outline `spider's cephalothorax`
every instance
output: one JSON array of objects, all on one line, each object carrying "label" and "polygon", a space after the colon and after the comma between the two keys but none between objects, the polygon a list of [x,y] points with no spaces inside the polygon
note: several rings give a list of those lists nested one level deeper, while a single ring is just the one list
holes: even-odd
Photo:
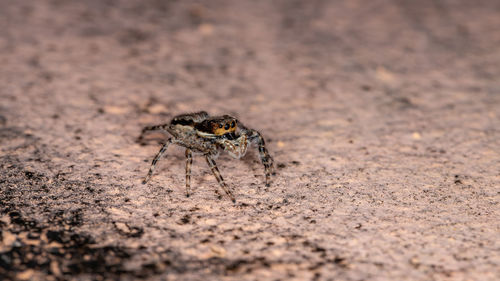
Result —
[{"label": "spider's cephalothorax", "polygon": [[258,146],[259,155],[265,170],[265,178],[266,186],[270,187],[270,178],[273,167],[273,160],[265,146],[265,142],[260,133],[255,130],[247,128],[237,121],[237,119],[228,115],[218,116],[209,116],[205,111],[195,113],[179,115],[173,118],[170,123],[147,127],[144,128],[138,140],[142,140],[145,132],[156,130],[161,130],[169,133],[172,137],[168,138],[154,159],[147,175],[143,181],[144,185],[149,180],[153,172],[157,162],[162,156],[170,143],[176,144],[186,148],[186,195],[190,196],[190,182],[192,159],[192,153],[200,153],[204,155],[211,170],[215,176],[221,187],[234,203],[235,199],[231,191],[225,183],[219,171],[215,162],[220,150],[223,150],[233,157],[239,159],[245,155],[248,146],[253,143]]}]

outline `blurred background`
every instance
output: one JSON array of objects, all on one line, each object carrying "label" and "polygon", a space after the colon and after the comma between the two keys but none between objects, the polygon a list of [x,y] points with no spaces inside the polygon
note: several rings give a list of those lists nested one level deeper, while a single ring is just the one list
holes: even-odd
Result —
[{"label": "blurred background", "polygon": [[[0,278],[31,280],[133,278],[167,279],[302,280],[385,280],[496,280],[500,279],[498,188],[500,181],[500,1],[479,0],[269,1],[55,0],[21,1],[0,0],[0,205],[1,215]],[[143,126],[168,122],[174,115],[201,110],[214,114],[230,114],[264,134],[278,169],[271,188],[264,190],[262,165],[253,151],[240,162],[223,155],[217,160],[223,176],[235,192],[238,204],[216,199],[213,190],[218,185],[203,161],[194,159],[193,176],[194,196],[184,198],[184,157],[182,149],[171,147],[148,186],[139,184],[159,146],[155,141],[144,147],[135,142]]]}]

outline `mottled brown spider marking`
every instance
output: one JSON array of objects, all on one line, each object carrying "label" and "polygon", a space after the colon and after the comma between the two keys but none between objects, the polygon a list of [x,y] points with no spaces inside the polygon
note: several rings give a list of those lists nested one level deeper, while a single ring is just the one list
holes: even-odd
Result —
[{"label": "mottled brown spider marking", "polygon": [[[235,118],[228,115],[210,117],[205,111],[195,113],[179,115],[173,118],[169,124],[165,124],[154,126],[149,126],[144,128],[138,140],[142,142],[144,134],[150,131],[157,130],[161,130],[168,133],[172,136],[162,147],[154,159],[147,175],[143,182],[146,183],[151,177],[157,162],[162,156],[171,142],[186,148],[186,195],[190,197],[191,191],[191,177],[192,153],[202,154],[205,156],[208,165],[219,183],[221,187],[234,203],[235,198],[232,192],[224,181],[218,169],[214,159],[218,156],[220,150],[225,151],[234,158],[239,159],[245,155],[248,147],[252,144],[256,144],[258,148],[259,156],[264,167],[265,173],[265,184],[269,188],[273,166],[273,160],[265,146],[265,142],[260,133],[255,130],[247,128],[243,125]],[[220,196],[217,188],[216,193]]]}]

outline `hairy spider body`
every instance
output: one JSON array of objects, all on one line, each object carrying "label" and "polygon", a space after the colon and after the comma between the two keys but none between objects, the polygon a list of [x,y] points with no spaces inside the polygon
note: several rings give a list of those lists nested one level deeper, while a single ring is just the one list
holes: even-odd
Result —
[{"label": "hairy spider body", "polygon": [[[218,116],[210,116],[204,111],[195,113],[178,115],[173,118],[170,123],[144,127],[138,141],[142,141],[144,134],[150,131],[159,130],[170,133],[171,137],[166,140],[162,147],[153,160],[147,175],[143,180],[143,184],[147,183],[152,175],[158,160],[162,157],[170,144],[176,144],[186,148],[186,196],[190,197],[191,189],[190,181],[191,177],[192,154],[195,153],[204,155],[208,165],[221,187],[234,203],[235,198],[231,190],[224,181],[216,165],[215,160],[218,156],[221,150],[225,151],[234,158],[239,159],[245,155],[248,147],[253,144],[257,145],[260,158],[265,170],[265,184],[269,188],[271,179],[270,179],[273,167],[273,160],[265,146],[265,141],[259,132],[255,130],[247,128],[243,125],[235,118],[228,115]],[[216,193],[220,196],[217,189]]]}]

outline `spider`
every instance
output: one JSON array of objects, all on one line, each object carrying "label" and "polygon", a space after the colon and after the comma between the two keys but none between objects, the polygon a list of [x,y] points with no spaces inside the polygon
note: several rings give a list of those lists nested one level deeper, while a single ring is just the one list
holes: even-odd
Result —
[{"label": "spider", "polygon": [[[138,139],[141,143],[145,133],[150,131],[159,130],[170,133],[171,137],[167,139],[153,160],[150,168],[142,183],[146,184],[152,175],[158,160],[162,157],[170,144],[176,144],[186,148],[185,155],[187,159],[186,164],[186,196],[189,197],[191,192],[191,173],[192,157],[193,153],[198,154],[202,154],[205,158],[211,170],[221,187],[234,203],[235,198],[231,190],[224,181],[215,162],[221,150],[225,151],[234,158],[239,159],[245,155],[248,147],[252,144],[257,144],[259,155],[265,171],[265,183],[266,187],[270,187],[271,175],[273,168],[273,159],[269,154],[265,146],[265,141],[259,132],[255,130],[247,128],[243,125],[235,118],[229,115],[217,116],[211,116],[205,111],[195,113],[185,114],[175,116],[170,123],[145,127]],[[219,197],[222,197],[216,188],[216,193]]]}]

